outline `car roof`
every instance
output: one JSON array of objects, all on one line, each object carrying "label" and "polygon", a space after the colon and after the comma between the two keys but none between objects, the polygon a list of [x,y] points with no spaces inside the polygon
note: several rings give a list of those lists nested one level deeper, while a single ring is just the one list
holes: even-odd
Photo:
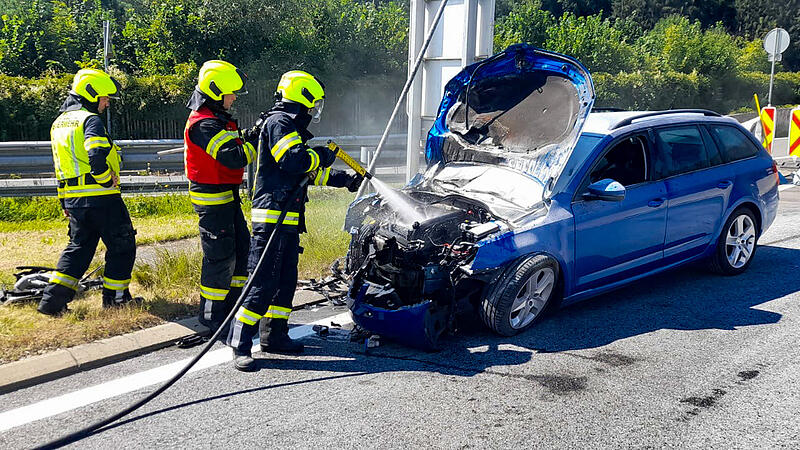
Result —
[{"label": "car roof", "polygon": [[594,112],[589,114],[583,126],[582,133],[590,133],[603,135],[618,134],[617,131],[623,132],[644,126],[649,126],[703,121],[706,122],[739,123],[733,119],[728,117],[720,117],[708,116],[698,113],[676,111],[675,113],[667,113],[643,117],[639,119],[634,119],[631,124],[616,128],[614,126],[626,119],[633,118],[637,116],[655,113],[660,111],[616,111],[612,112]]}]

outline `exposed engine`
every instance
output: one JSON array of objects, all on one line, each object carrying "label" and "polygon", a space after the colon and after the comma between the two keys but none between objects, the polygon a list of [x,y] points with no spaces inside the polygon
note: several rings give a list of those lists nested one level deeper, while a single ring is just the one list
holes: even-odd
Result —
[{"label": "exposed engine", "polygon": [[[461,309],[456,303],[469,300],[471,294],[479,293],[483,286],[458,268],[469,262],[476,252],[475,242],[490,234],[500,230],[500,226],[484,207],[453,198],[445,201],[439,198],[435,204],[416,203],[417,215],[425,219],[410,223],[388,206],[374,199],[363,210],[367,222],[351,229],[353,237],[347,259],[347,270],[352,277],[349,297],[356,322],[364,328],[389,337],[399,337],[393,334],[402,333],[404,342],[423,348],[431,349],[436,347],[441,334],[454,326],[455,314]],[[421,327],[416,332],[422,336],[418,342],[409,342],[406,338],[415,332],[412,323]],[[387,322],[386,317],[391,312],[397,313],[396,320]]]}]

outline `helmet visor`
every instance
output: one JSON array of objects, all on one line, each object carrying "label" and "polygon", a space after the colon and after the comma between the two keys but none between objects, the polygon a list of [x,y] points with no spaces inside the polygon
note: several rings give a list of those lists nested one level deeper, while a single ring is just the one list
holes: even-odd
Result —
[{"label": "helmet visor", "polygon": [[315,124],[320,122],[324,106],[324,98],[316,101],[311,109],[310,113],[312,117],[312,120]]},{"label": "helmet visor", "polygon": [[242,83],[242,87],[239,89],[233,92],[235,95],[240,96],[248,94],[247,86],[246,86],[248,78],[246,74],[240,69],[237,68],[236,71],[239,76],[241,79]]}]

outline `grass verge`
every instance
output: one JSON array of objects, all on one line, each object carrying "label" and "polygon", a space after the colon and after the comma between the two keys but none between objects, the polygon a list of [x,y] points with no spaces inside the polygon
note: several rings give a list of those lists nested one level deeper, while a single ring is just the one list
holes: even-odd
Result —
[{"label": "grass verge", "polygon": [[[200,268],[202,256],[195,246],[185,250],[174,250],[168,246],[156,250],[146,262],[138,262],[133,272],[131,290],[145,299],[143,305],[111,310],[102,309],[99,291],[85,293],[70,304],[71,313],[55,319],[39,314],[32,304],[0,307],[0,364],[59,348],[72,346],[153,326],[168,320],[194,315],[197,311]],[[59,215],[48,213],[47,205],[39,216],[35,215],[36,205],[46,205],[53,199],[8,204],[23,209],[31,220],[0,220],[0,254],[6,256],[0,260],[0,283],[12,284],[14,268],[19,265],[37,265],[54,266],[68,240],[66,220]],[[341,189],[311,188],[306,213],[308,232],[301,237],[301,244],[306,250],[300,255],[299,272],[301,278],[318,278],[326,275],[332,261],[346,253],[350,235],[341,230],[346,210],[354,195]],[[197,218],[189,206],[188,212],[179,198],[162,199],[153,196],[125,198],[132,216],[139,246],[197,237]],[[102,263],[104,253],[102,243],[92,264],[92,268]],[[131,204],[140,204],[136,211]],[[139,255],[146,253],[140,248]]]}]

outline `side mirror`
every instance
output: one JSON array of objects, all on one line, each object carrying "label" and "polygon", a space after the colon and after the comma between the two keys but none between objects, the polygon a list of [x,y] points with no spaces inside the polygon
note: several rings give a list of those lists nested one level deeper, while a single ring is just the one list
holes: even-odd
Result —
[{"label": "side mirror", "polygon": [[582,196],[587,200],[617,201],[621,201],[625,198],[626,190],[622,184],[612,179],[604,179],[588,185],[587,192]]}]

